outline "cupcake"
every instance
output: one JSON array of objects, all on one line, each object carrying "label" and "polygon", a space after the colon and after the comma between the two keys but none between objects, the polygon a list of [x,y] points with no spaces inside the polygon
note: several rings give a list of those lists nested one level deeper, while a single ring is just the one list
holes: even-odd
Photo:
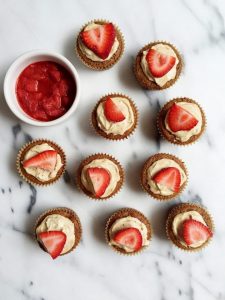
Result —
[{"label": "cupcake", "polygon": [[107,139],[112,140],[118,140],[126,138],[133,133],[137,125],[138,119],[138,112],[136,107],[132,100],[128,97],[124,95],[120,94],[111,94],[105,96],[101,98],[95,107],[92,113],[92,122],[93,126],[97,133]]},{"label": "cupcake", "polygon": [[202,109],[197,102],[188,98],[176,98],[166,103],[163,107],[159,113],[158,118],[158,127],[161,134],[165,139],[172,143],[179,145],[187,145],[192,143],[198,140],[203,133],[205,129],[206,125],[206,120],[205,115]]},{"label": "cupcake", "polygon": [[214,227],[212,218],[209,214],[204,208],[193,203],[184,203],[176,205],[172,208],[168,215],[166,223],[166,229],[168,237],[178,248],[185,250],[192,251],[196,251],[201,249],[207,245],[210,241],[213,235]]},{"label": "cupcake", "polygon": [[76,49],[78,56],[82,61],[85,65],[92,69],[98,70],[102,70],[110,68],[119,60],[123,53],[124,49],[124,42],[123,37],[120,31],[117,26],[110,22],[103,20],[93,20],[85,25],[81,30],[77,38],[76,45]]},{"label": "cupcake", "polygon": [[104,200],[109,198],[115,195],[119,191],[123,184],[124,178],[124,172],[119,162],[113,157],[109,155],[98,153],[90,156],[83,161],[81,163],[78,169],[77,176],[77,182],[78,186],[85,194],[91,198],[100,200]]},{"label": "cupcake", "polygon": [[144,47],[138,52],[135,63],[134,70],[137,79],[140,84],[145,88],[151,90],[160,90],[165,89],[171,86],[176,82],[180,75],[182,68],[182,59],[179,53],[175,47],[169,43],[160,41],[159,41],[148,44]]},{"label": "cupcake", "polygon": [[17,159],[17,169],[19,173],[23,178],[23,179],[29,183],[37,185],[44,186],[51,184],[57,181],[61,177],[65,170],[66,158],[64,153],[60,146],[53,142],[45,139],[41,139],[39,140],[34,140],[22,147],[18,154]]},{"label": "cupcake", "polygon": [[152,234],[152,231],[150,223],[146,217],[140,212],[134,209],[130,208],[125,208],[117,211],[111,216],[107,222],[105,232],[106,240],[109,245],[115,250],[120,253],[124,254],[129,255],[137,254],[148,246],[150,242]]},{"label": "cupcake", "polygon": [[184,189],[187,183],[188,177],[187,170],[183,162],[177,157],[170,154],[163,153],[159,153],[150,157],[145,163],[142,171],[141,178],[141,182],[143,187],[146,192],[154,198],[160,200],[169,200],[174,198],[178,196]]},{"label": "cupcake", "polygon": [[54,259],[60,256],[67,254],[76,248],[79,243],[81,238],[82,232],[81,224],[79,218],[74,211],[68,208],[55,208],[47,211],[42,214],[38,219],[35,226],[35,236],[40,247],[45,251]]}]

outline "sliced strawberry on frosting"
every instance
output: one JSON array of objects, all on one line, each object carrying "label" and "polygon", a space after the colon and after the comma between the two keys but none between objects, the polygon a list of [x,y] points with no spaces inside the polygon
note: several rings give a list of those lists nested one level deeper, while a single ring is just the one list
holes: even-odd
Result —
[{"label": "sliced strawberry on frosting", "polygon": [[24,161],[23,164],[24,168],[35,167],[35,168],[39,168],[52,172],[54,169],[56,165],[57,159],[57,152],[54,150],[46,150]]},{"label": "sliced strawberry on frosting", "polygon": [[61,231],[49,231],[47,232],[42,232],[38,234],[38,238],[39,240],[42,244],[46,251],[50,254],[53,259],[57,258],[61,253],[64,247],[67,238],[65,233]]},{"label": "sliced strawberry on frosting", "polygon": [[130,227],[132,228],[126,228],[119,231],[114,235],[113,240],[119,245],[123,247],[126,247],[133,252],[134,251],[138,251],[142,246],[142,236],[139,230],[136,228]]},{"label": "sliced strawberry on frosting", "polygon": [[92,167],[87,169],[87,174],[88,178],[92,185],[94,192],[95,196],[100,197],[104,194],[110,182],[110,175],[108,171],[106,169],[97,167]]},{"label": "sliced strawberry on frosting", "polygon": [[125,118],[125,117],[121,110],[118,107],[113,101],[110,97],[108,97],[105,102],[104,105],[104,113],[107,119],[112,122],[120,122],[126,119]]},{"label": "sliced strawberry on frosting", "polygon": [[168,167],[163,169],[158,172],[153,176],[152,180],[161,185],[165,186],[175,192],[179,192],[180,185],[181,181],[181,177],[180,172],[177,168],[173,167]]},{"label": "sliced strawberry on frosting", "polygon": [[198,120],[189,112],[180,106],[175,103],[174,103],[169,110],[167,117],[168,123],[169,126],[172,131],[175,132],[183,130],[184,131],[188,131],[195,127],[198,123]]},{"label": "sliced strawberry on frosting", "polygon": [[196,220],[192,219],[188,219],[183,222],[183,236],[185,243],[189,246],[193,245],[200,242],[204,243],[205,242],[211,237],[212,237],[212,233],[210,229],[202,223]]},{"label": "sliced strawberry on frosting", "polygon": [[146,60],[148,65],[149,70],[154,77],[157,78],[162,77],[168,73],[172,68],[175,65],[176,59],[174,56],[166,55],[159,52],[153,49],[150,49],[147,54],[146,56]]},{"label": "sliced strawberry on frosting", "polygon": [[107,58],[111,50],[115,40],[116,35],[116,31],[114,26],[111,22],[106,24],[100,25],[98,27],[88,30],[81,32],[81,38],[86,47],[93,51],[96,55],[103,59]]}]

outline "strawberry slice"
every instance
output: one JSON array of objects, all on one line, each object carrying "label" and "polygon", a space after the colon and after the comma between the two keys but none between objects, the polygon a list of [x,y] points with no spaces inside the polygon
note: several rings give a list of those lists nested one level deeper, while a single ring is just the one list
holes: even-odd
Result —
[{"label": "strawberry slice", "polygon": [[44,247],[46,251],[50,254],[53,259],[57,258],[61,253],[66,242],[66,238],[67,238],[65,233],[61,231],[49,231],[47,232],[42,232],[38,234],[38,238]]},{"label": "strawberry slice", "polygon": [[182,130],[186,131],[190,130],[195,127],[198,123],[198,120],[189,112],[180,106],[175,103],[171,106],[171,107],[168,113],[168,124],[170,128],[173,132],[176,132]]},{"label": "strawberry slice", "polygon": [[183,222],[183,237],[185,242],[188,246],[192,246],[191,245],[202,241],[202,243],[203,243],[209,239],[213,235],[210,229],[206,226],[200,222],[196,220],[192,219],[188,219]]},{"label": "strawberry slice", "polygon": [[82,41],[86,46],[88,48],[93,51],[96,55],[103,59],[107,58],[111,50],[115,40],[116,35],[116,31],[114,26],[111,22],[106,24],[100,25],[96,28],[84,31],[81,33],[81,37]]},{"label": "strawberry slice", "polygon": [[33,167],[39,168],[50,171],[51,173],[54,169],[57,161],[57,152],[54,150],[46,150],[24,161],[23,164],[24,168]]},{"label": "strawberry slice", "polygon": [[162,77],[163,76],[169,72],[175,64],[176,60],[176,58],[175,57],[163,54],[153,49],[150,49],[147,54],[146,56],[146,60],[150,71],[152,75],[156,78]]},{"label": "strawberry slice", "polygon": [[177,168],[173,167],[168,167],[161,170],[157,173],[154,175],[153,180],[154,181],[159,184],[163,185],[175,192],[178,192],[180,187],[181,179],[180,171]]},{"label": "strawberry slice", "polygon": [[110,175],[107,170],[103,168],[94,167],[92,168],[88,168],[87,171],[87,175],[93,187],[94,192],[95,196],[100,197],[103,195],[110,182]]},{"label": "strawberry slice", "polygon": [[138,251],[142,246],[142,236],[139,230],[136,228],[130,227],[132,228],[126,228],[119,231],[114,235],[113,240],[119,245],[128,247],[132,252],[134,251]]},{"label": "strawberry slice", "polygon": [[118,107],[113,101],[110,97],[108,97],[105,102],[104,105],[104,113],[106,117],[109,121],[116,122],[120,122],[124,120],[125,118],[124,114],[122,112]]}]

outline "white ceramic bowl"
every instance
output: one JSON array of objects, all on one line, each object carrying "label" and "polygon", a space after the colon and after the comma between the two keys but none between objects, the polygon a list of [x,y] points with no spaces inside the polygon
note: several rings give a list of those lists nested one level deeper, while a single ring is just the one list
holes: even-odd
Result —
[{"label": "white ceramic bowl", "polygon": [[[35,51],[30,51],[17,58],[12,64],[8,70],[5,77],[4,82],[4,93],[6,101],[9,107],[14,114],[21,120],[29,124],[37,126],[50,126],[58,124],[66,120],[73,114],[77,107],[79,101],[80,95],[80,83],[79,76],[75,68],[72,64],[68,59],[61,55],[51,51],[41,50],[33,50]],[[16,82],[18,77],[23,70],[29,65],[35,62],[39,62],[40,61],[52,61],[58,63],[67,69],[73,77],[76,85],[76,93],[74,101],[72,105],[68,111],[62,116],[54,120],[46,122],[47,121],[39,121],[34,119],[25,113],[20,106],[17,99],[16,92]]]}]

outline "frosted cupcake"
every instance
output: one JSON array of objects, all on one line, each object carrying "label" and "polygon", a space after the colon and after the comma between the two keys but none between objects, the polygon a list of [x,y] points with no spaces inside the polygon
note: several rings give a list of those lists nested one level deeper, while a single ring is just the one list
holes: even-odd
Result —
[{"label": "frosted cupcake", "polygon": [[68,208],[55,208],[47,211],[40,216],[37,221],[35,227],[35,235],[37,240],[40,247],[45,251],[54,259],[58,257],[69,253],[76,248],[80,241],[82,233],[82,230],[79,218],[74,211]]},{"label": "frosted cupcake", "polygon": [[64,153],[60,146],[53,142],[48,140],[41,139],[39,140],[35,140],[29,143],[22,147],[18,154],[17,159],[17,169],[19,173],[23,178],[25,180],[30,183],[43,186],[51,184],[57,181],[61,177],[65,170],[66,158]]},{"label": "frosted cupcake", "polygon": [[169,200],[174,198],[178,196],[184,189],[187,183],[188,177],[187,170],[183,162],[177,157],[170,154],[163,153],[159,153],[152,156],[145,162],[142,172],[141,177],[141,182],[143,187],[146,192],[154,198],[158,200]]},{"label": "frosted cupcake", "polygon": [[127,96],[120,94],[115,93],[102,97],[97,104],[94,109],[92,113],[92,122],[93,126],[97,133],[106,138],[112,140],[118,140],[126,138],[133,133],[137,125],[138,119],[138,113],[136,107],[131,99]]},{"label": "frosted cupcake", "polygon": [[202,207],[193,203],[182,203],[184,204],[179,204],[173,207],[169,213],[166,224],[166,229],[168,237],[178,248],[188,251],[195,251],[200,250],[207,245],[211,241],[213,234],[214,228],[213,221],[209,213]]},{"label": "frosted cupcake", "polygon": [[190,144],[197,141],[202,135],[204,131],[206,126],[206,122],[205,115],[202,109],[198,103],[191,99],[187,98],[176,98],[166,103],[163,107],[159,113],[158,118],[158,127],[160,132],[165,139],[172,143],[179,145],[185,145]]},{"label": "frosted cupcake", "polygon": [[140,212],[134,209],[130,208],[125,208],[116,212],[111,216],[107,222],[105,232],[107,242],[113,249],[122,254],[129,255],[137,254],[147,247],[149,246],[152,234],[151,224],[145,216]]},{"label": "frosted cupcake", "polygon": [[158,41],[149,44],[142,48],[137,55],[135,63],[134,70],[136,77],[138,81],[144,88],[152,90],[161,90],[167,88],[171,86],[176,82],[180,75],[182,68],[182,58],[177,50],[172,44],[165,42]]},{"label": "frosted cupcake", "polygon": [[104,200],[113,196],[120,190],[123,184],[124,178],[124,172],[119,162],[113,157],[109,155],[100,153],[90,156],[83,161],[82,161],[78,169],[77,176],[77,183],[79,188],[88,196],[94,199]]},{"label": "frosted cupcake", "polygon": [[85,25],[81,30],[77,38],[76,49],[78,56],[87,67],[97,70],[102,70],[110,68],[119,60],[123,53],[124,49],[124,42],[123,37],[120,31],[117,26],[110,22],[102,20],[94,20]]}]

